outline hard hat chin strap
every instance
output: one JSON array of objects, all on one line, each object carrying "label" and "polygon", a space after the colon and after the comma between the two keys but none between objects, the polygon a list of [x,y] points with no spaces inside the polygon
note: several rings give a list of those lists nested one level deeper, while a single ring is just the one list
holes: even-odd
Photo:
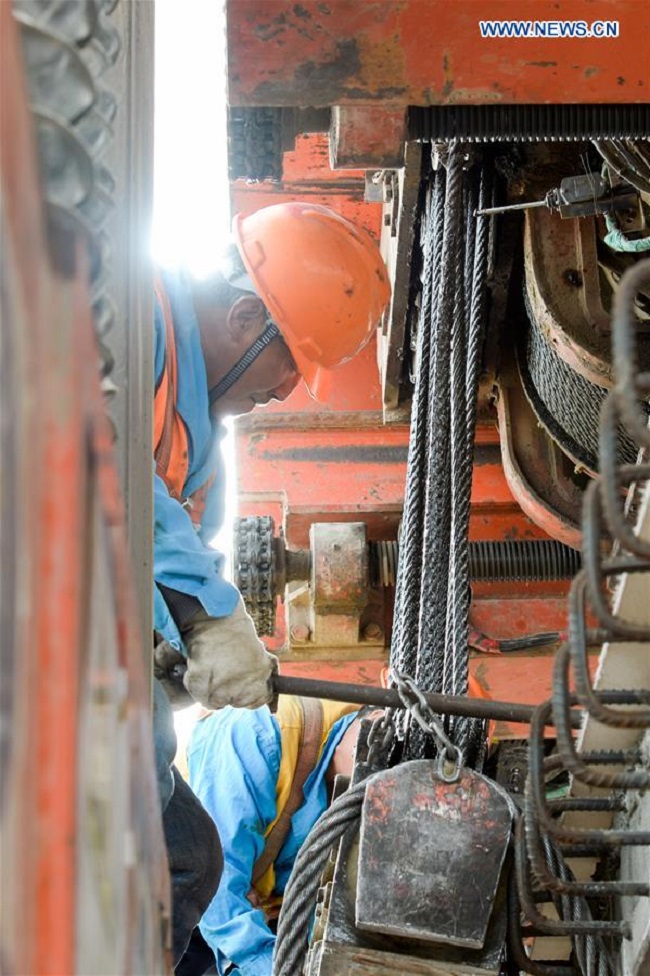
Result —
[{"label": "hard hat chin strap", "polygon": [[209,404],[211,408],[217,400],[224,396],[275,338],[281,336],[280,331],[272,320],[268,317],[266,326],[263,332],[252,344],[239,360],[217,384],[209,390]]}]

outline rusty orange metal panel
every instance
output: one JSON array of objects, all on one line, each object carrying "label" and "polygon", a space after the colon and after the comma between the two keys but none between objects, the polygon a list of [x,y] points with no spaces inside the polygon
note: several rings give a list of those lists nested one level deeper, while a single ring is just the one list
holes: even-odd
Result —
[{"label": "rusty orange metal panel", "polygon": [[[473,598],[470,611],[471,626],[493,638],[504,639],[519,637],[533,633],[545,633],[565,630],[567,623],[567,608],[566,593],[568,589],[568,582],[544,583],[510,583],[488,584],[481,590],[480,584],[472,583]],[[494,587],[493,592],[489,596],[488,586]]]},{"label": "rusty orange metal panel", "polygon": [[360,661],[343,661],[337,662],[309,661],[282,663],[282,673],[290,676],[318,678],[325,681],[335,681],[343,683],[353,683],[369,685],[381,685],[381,672],[386,666],[386,660],[378,658]]},{"label": "rusty orange metal panel", "polygon": [[[369,102],[413,105],[500,103],[630,103],[647,101],[650,87],[650,23],[645,0],[492,0],[488,5],[484,0],[337,0],[331,4],[313,0],[291,3],[284,0],[229,0],[227,6],[229,65],[229,98],[232,105],[285,106],[321,106]],[[618,37],[505,37],[481,38],[479,22],[489,20],[619,22]]]},{"label": "rusty orange metal panel", "polygon": [[[51,824],[50,829],[13,834],[19,850],[13,850],[16,907],[21,944],[13,947],[25,973],[54,974],[74,971],[74,864],[76,805],[75,739],[79,625],[79,587],[77,572],[82,541],[76,527],[76,509],[83,500],[79,376],[64,390],[47,383],[42,371],[48,352],[27,346],[15,363],[22,384],[23,434],[29,438],[14,461],[21,469],[22,490],[12,515],[22,527],[21,544],[30,554],[17,583],[23,608],[15,634],[17,686],[28,690],[33,713],[28,713],[25,697],[15,701],[13,717],[21,723],[13,734],[21,736],[23,775],[14,770],[10,781],[3,784],[8,791],[18,788],[16,817],[35,824]],[[45,263],[35,155],[17,34],[10,3],[0,5],[0,172],[3,219],[3,313],[11,317],[12,326],[37,337],[36,322],[54,322],[73,333],[76,325],[68,317],[70,296],[65,287],[52,287],[46,276],[28,272]],[[38,457],[40,472],[48,471],[47,485],[32,476],[30,457]],[[39,393],[39,403],[24,397],[29,382]],[[3,323],[3,334],[15,357],[17,352],[9,338],[8,324]],[[66,681],[52,681],[55,673],[66,675]],[[17,574],[18,565],[4,569]],[[41,580],[48,580],[47,588],[38,587]]]},{"label": "rusty orange metal panel", "polygon": [[[285,523],[289,545],[305,547],[309,522],[324,520],[343,520],[353,517],[370,517],[372,538],[393,538],[403,503],[409,430],[406,426],[345,427],[345,414],[340,415],[340,426],[325,427],[306,416],[275,414],[275,419],[285,422],[271,425],[271,412],[257,415],[254,424],[238,424],[239,490],[242,496],[241,514],[252,514],[250,503],[273,494],[284,499]],[[475,539],[530,538],[543,537],[515,504],[504,476],[497,444],[476,445],[472,494],[471,537]],[[377,516],[384,516],[385,533]],[[358,421],[358,415],[352,415],[352,423]],[[266,416],[270,425],[263,425]]]},{"label": "rusty orange metal panel", "polygon": [[382,104],[377,106],[361,105],[334,106],[332,110],[331,143],[331,160],[334,168],[346,170],[354,166],[363,166],[369,169],[399,167],[404,166],[405,146],[408,135],[406,106],[394,109]]},{"label": "rusty orange metal panel", "polygon": [[[120,931],[123,956],[111,972],[168,972],[163,949],[164,910],[168,907],[166,860],[155,777],[150,704],[143,651],[128,573],[122,502],[100,391],[84,254],[74,234],[58,229],[48,244],[18,35],[11,4],[0,4],[0,217],[2,324],[2,408],[10,407],[2,432],[3,456],[2,503],[3,603],[0,659],[2,674],[2,848],[0,957],[7,972],[58,976],[90,970],[79,963],[78,938],[87,902],[80,894],[79,864],[84,851],[101,850],[107,831],[119,829],[120,855],[128,838],[130,853],[115,863],[116,884],[99,869],[92,874],[86,888],[101,906],[99,919]],[[84,706],[106,710],[105,697],[89,694],[90,679],[121,689],[120,734],[118,741],[100,742],[123,768],[128,785],[120,792],[111,778],[106,817],[94,805],[84,774],[82,753],[101,737],[96,732],[83,741],[80,730]],[[113,579],[112,600],[101,601],[92,571],[98,551]],[[117,668],[92,651],[109,630],[120,651]],[[90,514],[98,513],[99,537],[92,536]],[[108,971],[99,953],[94,955],[94,971]],[[93,954],[98,925],[89,934]],[[94,813],[82,828],[84,808]]]},{"label": "rusty orange metal panel", "polygon": [[470,511],[469,538],[473,541],[524,540],[529,539],[545,539],[549,536],[527,516],[520,509],[514,502],[510,505],[504,504],[497,506],[492,506],[485,504]]},{"label": "rusty orange metal panel", "polygon": [[240,490],[245,493],[288,492],[288,505],[293,510],[309,508],[314,512],[361,513],[401,509],[404,487],[404,474],[409,432],[403,428],[388,428],[377,430],[316,429],[258,432],[245,443],[241,443],[239,452]]},{"label": "rusty orange metal panel", "polygon": [[[331,184],[347,185],[353,183],[356,193],[364,194],[365,168],[347,169],[344,175],[331,169],[329,134],[324,132],[298,135],[296,139],[295,148],[284,153],[283,160],[283,182],[293,183],[302,182],[330,184],[333,191],[337,188]],[[370,204],[367,209],[380,215],[382,206]]]}]

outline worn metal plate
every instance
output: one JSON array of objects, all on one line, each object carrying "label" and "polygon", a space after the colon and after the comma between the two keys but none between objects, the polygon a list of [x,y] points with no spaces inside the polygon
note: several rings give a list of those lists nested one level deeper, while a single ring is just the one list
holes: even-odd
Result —
[{"label": "worn metal plate", "polygon": [[362,813],[356,907],[356,924],[359,929],[472,948],[483,947],[511,830],[511,804],[505,792],[486,777],[466,769],[455,784],[437,779],[433,761],[412,761],[386,771],[368,784]]},{"label": "worn metal plate", "polygon": [[502,970],[507,922],[505,877],[507,870],[506,863],[494,904],[484,948],[472,949],[372,932],[362,932],[355,927],[354,921],[359,855],[359,832],[342,838],[336,860],[333,879],[322,888],[317,901],[315,922],[304,976],[426,976],[498,976]]},{"label": "worn metal plate", "polygon": [[[325,3],[319,0],[290,3],[285,0],[227,0],[228,89],[230,105],[314,106],[387,102],[406,105],[466,104],[633,103],[644,99],[650,80],[647,52],[650,28],[642,0],[579,3],[574,0],[506,0],[463,0],[462,4],[439,0],[374,0]],[[617,19],[616,35],[601,41],[541,36],[518,39],[507,36],[480,37],[479,22],[484,18],[504,19],[513,17],[526,21],[557,22],[558,18]]]}]

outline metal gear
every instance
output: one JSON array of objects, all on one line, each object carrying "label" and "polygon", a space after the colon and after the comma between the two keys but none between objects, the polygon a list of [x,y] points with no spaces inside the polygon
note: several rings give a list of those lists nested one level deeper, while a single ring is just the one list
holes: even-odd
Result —
[{"label": "metal gear", "polygon": [[274,520],[269,516],[235,518],[234,525],[233,565],[233,580],[241,593],[247,609],[254,621],[259,635],[272,636],[275,631],[275,611],[277,591],[276,564],[276,549],[274,545]]}]

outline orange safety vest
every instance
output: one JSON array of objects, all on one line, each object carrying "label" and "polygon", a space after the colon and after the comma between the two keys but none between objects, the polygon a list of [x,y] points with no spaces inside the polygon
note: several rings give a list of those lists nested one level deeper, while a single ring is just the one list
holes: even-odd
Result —
[{"label": "orange safety vest", "polygon": [[171,497],[179,501],[187,511],[196,529],[200,528],[209,489],[214,480],[214,475],[210,476],[205,483],[188,496],[182,494],[187,479],[189,464],[188,437],[185,424],[176,406],[178,390],[177,359],[173,317],[170,302],[161,280],[157,275],[154,282],[155,294],[163,313],[165,328],[165,360],[161,377],[156,388],[154,402],[154,457],[156,464],[156,472],[164,482]]}]

